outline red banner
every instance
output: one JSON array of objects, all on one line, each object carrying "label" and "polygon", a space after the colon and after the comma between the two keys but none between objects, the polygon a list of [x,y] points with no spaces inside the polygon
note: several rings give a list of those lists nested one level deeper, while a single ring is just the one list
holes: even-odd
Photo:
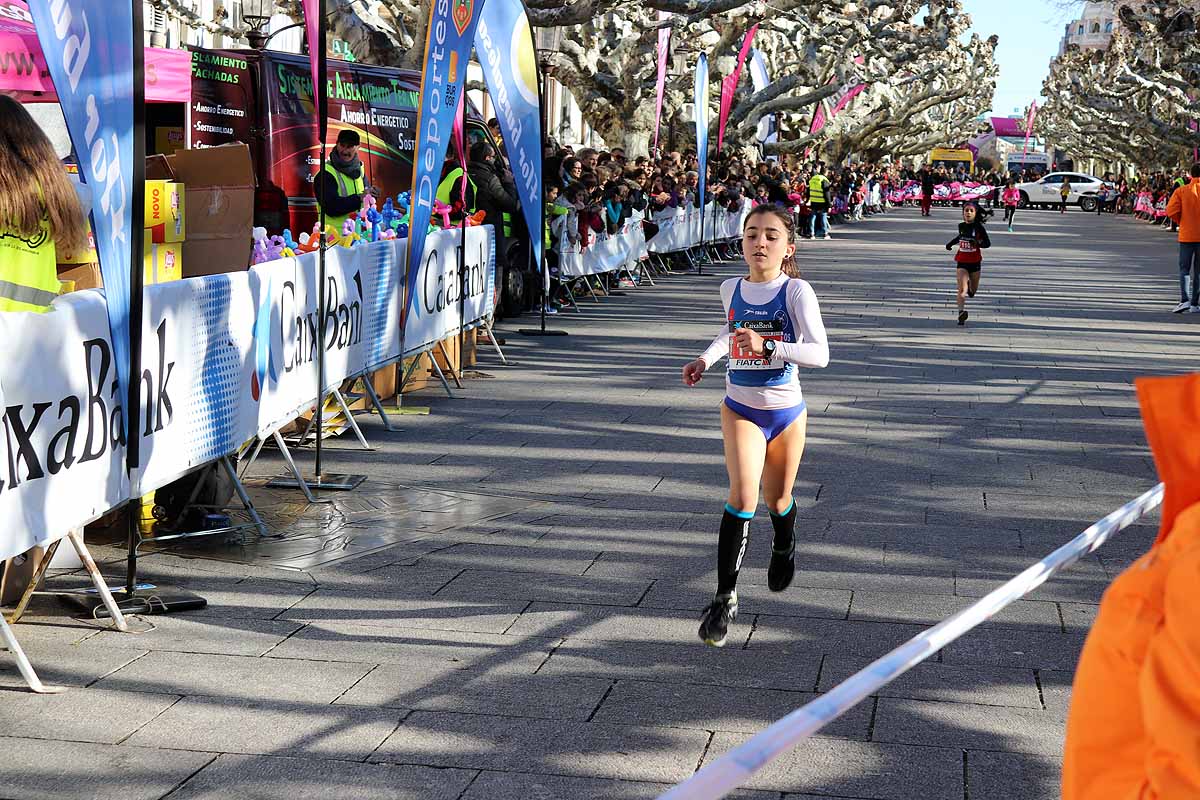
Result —
[{"label": "red banner", "polygon": [[753,38],[758,28],[757,23],[746,32],[734,71],[723,79],[720,102],[717,149],[719,154],[723,141],[723,136],[727,120],[731,110],[733,97],[746,59],[749,53]]},{"label": "red banner", "polygon": [[[658,65],[656,88],[656,103],[653,150],[657,153],[661,115],[665,86],[667,62],[671,32],[671,27],[661,27],[658,33]],[[660,25],[667,17],[667,12],[659,11],[658,18]]]}]

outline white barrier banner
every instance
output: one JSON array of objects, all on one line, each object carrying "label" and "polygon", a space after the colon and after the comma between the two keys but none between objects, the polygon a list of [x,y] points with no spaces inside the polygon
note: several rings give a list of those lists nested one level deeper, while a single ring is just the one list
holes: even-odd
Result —
[{"label": "white barrier banner", "polygon": [[[694,206],[689,206],[661,211],[654,215],[653,222],[659,226],[658,233],[646,243],[650,252],[666,253],[686,250],[699,244],[701,235],[700,213]],[[730,212],[714,203],[707,203],[703,234],[706,243],[741,237],[743,222],[753,206],[745,199],[739,212]]]},{"label": "white barrier banner", "polygon": [[560,235],[559,260],[560,274],[566,277],[577,277],[608,272],[632,265],[648,254],[643,226],[644,213],[636,210],[617,233],[612,234],[598,233],[586,249],[579,244],[571,245],[564,230]]},{"label": "white barrier banner", "polygon": [[53,314],[0,313],[0,334],[6,343],[6,355],[0,362],[0,390],[4,403],[2,458],[0,468],[0,559],[17,555],[38,544],[46,544],[130,497],[124,469],[125,450],[120,411],[125,402],[119,393],[109,335],[106,303],[98,292],[81,292],[56,300]]},{"label": "white barrier banner", "polygon": [[[316,400],[317,325],[326,326],[327,389],[347,378],[400,359],[399,298],[405,239],[327,251],[326,313],[317,314],[317,254],[260,265],[249,271],[177,281],[145,288],[141,386],[143,408],[131,421],[141,438],[142,467],[130,484],[125,475],[121,415],[104,296],[99,290],[77,292],[56,299],[50,314],[0,313],[0,334],[10,346],[0,365],[3,434],[0,438],[0,560],[53,541],[125,501],[164,485],[195,468],[229,454],[259,433],[267,433]],[[429,235],[406,339],[406,356],[418,353],[459,330],[458,231]],[[467,229],[465,327],[473,327],[492,313],[494,246],[490,226]]]}]

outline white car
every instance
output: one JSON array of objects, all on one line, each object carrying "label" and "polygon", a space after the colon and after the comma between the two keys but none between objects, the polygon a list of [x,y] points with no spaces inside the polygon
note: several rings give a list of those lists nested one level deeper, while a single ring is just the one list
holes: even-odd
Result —
[{"label": "white car", "polygon": [[1094,212],[1097,207],[1097,193],[1104,184],[1100,178],[1082,173],[1068,172],[1054,172],[1046,175],[1037,181],[1016,184],[1021,196],[1020,208],[1026,208],[1032,206],[1056,206],[1062,203],[1061,191],[1064,180],[1070,179],[1070,192],[1067,199],[1069,205],[1079,205],[1085,212]]}]

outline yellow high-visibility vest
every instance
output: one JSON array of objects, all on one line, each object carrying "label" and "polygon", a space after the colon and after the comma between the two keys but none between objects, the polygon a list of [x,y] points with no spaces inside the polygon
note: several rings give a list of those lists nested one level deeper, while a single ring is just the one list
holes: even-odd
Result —
[{"label": "yellow high-visibility vest", "polygon": [[811,177],[808,185],[809,195],[808,199],[810,204],[824,204],[828,202],[825,196],[823,186],[828,181],[822,174],[817,173]]},{"label": "yellow high-visibility vest", "polygon": [[43,219],[37,233],[30,237],[24,237],[19,233],[0,230],[0,312],[23,311],[41,313],[48,311],[53,300],[59,295],[60,285],[56,270],[56,250],[47,219]]},{"label": "yellow high-visibility vest", "polygon": [[[461,167],[457,167],[450,171],[439,185],[435,195],[437,200],[447,205],[453,205],[451,199],[454,188],[460,184],[464,172]],[[471,197],[473,198],[476,191],[476,186],[473,180],[467,175],[467,182],[471,188]],[[473,206],[467,206],[467,198],[463,198],[464,207],[466,207],[468,216],[476,210]]]},{"label": "yellow high-visibility vest", "polygon": [[[362,172],[358,178],[352,179],[340,172],[331,163],[326,163],[325,172],[333,176],[337,189],[339,198],[365,194],[365,185]],[[350,215],[333,216],[326,214],[326,227],[333,227],[340,237],[345,222]],[[320,202],[318,198],[318,207]]]}]

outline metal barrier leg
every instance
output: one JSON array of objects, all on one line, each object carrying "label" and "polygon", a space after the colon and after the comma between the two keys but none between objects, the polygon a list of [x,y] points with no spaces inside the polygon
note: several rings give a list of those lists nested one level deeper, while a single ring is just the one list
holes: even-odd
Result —
[{"label": "metal barrier leg", "polygon": [[[346,417],[348,426],[352,429],[359,441],[363,449],[368,450],[374,449],[366,440],[339,388],[333,388],[330,393],[335,399],[342,410]],[[324,430],[320,430],[318,435],[322,434]],[[324,422],[322,413],[322,423]]]},{"label": "metal barrier leg", "polygon": [[456,398],[447,380],[445,375],[436,359],[431,359],[434,371],[441,382],[445,390],[450,398]]},{"label": "metal barrier leg", "polygon": [[260,535],[265,537],[269,535],[267,526],[263,522],[227,455],[219,460],[227,475],[233,482],[235,491],[242,503],[245,510],[251,518]]},{"label": "metal barrier leg", "polygon": [[304,496],[309,503],[315,503],[322,502],[331,503],[333,500],[319,500],[315,498],[294,461],[288,448],[281,434],[276,430],[272,435],[289,469],[296,481]]},{"label": "metal barrier leg", "polygon": [[[73,529],[67,536],[92,579],[94,585],[117,630],[124,632],[129,630],[127,621],[115,601],[103,576],[100,572],[85,543],[81,532]],[[236,475],[233,476],[236,484]]]},{"label": "metal barrier leg", "polygon": [[[308,437],[318,419],[323,417],[323,409],[317,407],[317,401],[313,402],[314,412],[308,421],[303,431],[297,444],[298,447],[304,447],[307,443]],[[319,428],[317,435],[320,435]]]},{"label": "metal barrier leg", "polygon": [[654,286],[656,285],[651,274],[652,270],[648,265],[650,260],[647,258],[646,262],[638,261],[638,270],[640,275],[647,281],[650,286]]},{"label": "metal barrier leg", "polygon": [[48,546],[29,583],[18,602],[15,609],[8,617],[8,622],[16,624],[23,615],[37,587],[41,582],[62,540],[57,540]]},{"label": "metal barrier leg", "polygon": [[19,670],[22,676],[31,690],[36,693],[46,694],[61,693],[66,691],[65,687],[47,685],[42,683],[16,638],[8,623],[4,621],[3,615],[0,615],[0,637],[3,641],[5,646],[15,659]]},{"label": "metal barrier leg", "polygon": [[251,456],[242,469],[242,475],[244,476],[259,456],[266,442],[266,437],[261,436],[257,436],[255,445]]},{"label": "metal barrier leg", "polygon": [[444,345],[444,341],[439,341],[437,344],[438,349],[440,350],[447,363],[446,371],[448,371],[456,386],[460,389],[464,388],[457,374],[457,372],[451,365],[451,359]]},{"label": "metal barrier leg", "polygon": [[362,379],[364,383],[369,398],[375,410],[382,420],[386,430],[393,432],[402,430],[394,426],[389,419],[382,405],[382,403],[370,380],[365,375]]},{"label": "metal barrier leg", "polygon": [[569,282],[561,284],[567,293],[571,303],[576,313],[581,313],[577,300]]},{"label": "metal barrier leg", "polygon": [[499,356],[503,364],[508,365],[508,361],[497,340],[492,327],[490,318],[483,322],[482,326],[488,335],[489,340]]}]

